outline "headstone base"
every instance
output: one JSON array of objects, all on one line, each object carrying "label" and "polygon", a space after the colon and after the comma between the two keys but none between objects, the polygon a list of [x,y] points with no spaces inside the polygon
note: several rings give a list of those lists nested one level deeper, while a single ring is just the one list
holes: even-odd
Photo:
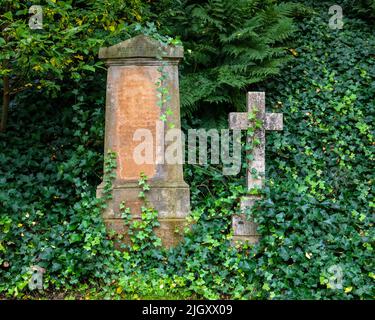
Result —
[{"label": "headstone base", "polygon": [[245,213],[246,209],[250,209],[254,204],[256,200],[259,200],[259,197],[255,196],[244,197],[241,201],[240,208],[240,214],[233,215],[232,220],[233,236],[232,241],[233,243],[244,242],[249,242],[250,244],[254,244],[258,242],[260,237],[257,233],[257,224],[252,221],[247,219],[247,217]]},{"label": "headstone base", "polygon": [[260,236],[233,236],[232,240],[232,244],[234,245],[239,244],[249,243],[247,244],[255,244],[259,242]]},{"label": "headstone base", "polygon": [[[126,208],[130,209],[132,220],[141,220],[141,210],[142,206],[151,207],[158,211],[158,219],[160,226],[155,229],[155,234],[162,239],[162,245],[168,248],[176,245],[182,238],[184,228],[188,225],[186,217],[190,210],[190,193],[188,185],[184,182],[180,183],[170,184],[166,186],[150,183],[150,190],[146,192],[147,205],[143,200],[139,198],[140,189],[137,183],[130,183],[115,186],[112,191],[112,199],[107,202],[107,208],[102,215],[108,230],[113,230],[116,234],[123,234],[125,243],[129,243],[129,239],[127,235],[127,229],[120,210],[120,205],[123,201]],[[97,190],[97,197],[100,197],[103,191],[103,187],[101,184]]]},{"label": "headstone base", "polygon": [[[168,248],[175,247],[179,243],[180,243],[183,237],[184,229],[188,224],[186,219],[158,219],[160,226],[154,229],[155,235],[161,238],[162,246]],[[122,219],[103,219],[108,231],[114,231],[116,235],[122,235],[123,237],[121,240],[123,243],[130,244],[130,239],[128,233],[128,227]],[[120,242],[116,242],[115,246],[119,247]],[[132,218],[131,222],[135,220],[140,220],[136,218]]]}]

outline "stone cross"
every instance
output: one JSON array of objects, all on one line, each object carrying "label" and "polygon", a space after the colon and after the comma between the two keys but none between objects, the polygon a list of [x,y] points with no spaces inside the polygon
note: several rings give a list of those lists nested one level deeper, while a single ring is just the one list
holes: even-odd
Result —
[{"label": "stone cross", "polygon": [[[256,115],[258,119],[262,121],[263,124],[261,128],[255,131],[254,137],[258,139],[260,144],[254,147],[251,153],[254,159],[248,163],[247,174],[247,188],[250,190],[255,188],[260,189],[263,187],[263,183],[265,172],[265,132],[271,130],[283,130],[283,115],[279,113],[265,113],[265,92],[248,92],[247,99],[247,108],[248,112],[238,113],[229,113],[229,125],[230,129],[236,129],[247,130],[249,127],[249,121],[248,117],[250,112],[257,110]],[[245,214],[234,215],[233,218],[232,223],[234,235],[234,241],[239,240],[244,240],[253,243],[257,242],[259,238],[256,232],[257,226],[251,221],[247,221]],[[241,201],[241,208],[242,212],[255,204],[253,203],[260,197],[256,196],[248,196]],[[257,177],[253,177],[251,173],[253,167],[257,172]],[[248,137],[248,140],[253,138]]]},{"label": "stone cross", "polygon": [[[166,142],[166,134],[168,130],[168,124],[173,123],[175,130],[180,129],[180,110],[178,64],[183,57],[183,48],[179,46],[164,46],[154,39],[140,35],[110,47],[100,49],[99,58],[103,59],[108,67],[106,102],[105,129],[105,152],[114,151],[117,156],[116,178],[113,184],[112,199],[108,204],[108,208],[103,214],[104,220],[108,228],[127,237],[127,230],[121,217],[120,204],[124,201],[126,207],[131,208],[132,220],[141,218],[141,207],[145,205],[143,200],[138,197],[140,191],[138,182],[142,172],[148,177],[148,183],[151,188],[146,194],[149,205],[157,210],[160,227],[155,230],[156,234],[160,237],[164,246],[169,247],[175,245],[182,236],[175,233],[176,228],[182,230],[190,210],[190,200],[189,187],[183,179],[183,172],[182,163],[170,164],[160,160],[160,150],[165,150],[171,143]],[[165,78],[162,85],[168,90],[169,98],[168,106],[172,112],[168,119],[169,123],[160,121],[163,110],[158,103],[162,100],[157,90],[161,78]],[[151,161],[139,162],[134,155],[141,142],[145,145],[145,150],[151,152],[153,156]],[[97,189],[98,197],[103,193],[103,182]],[[141,137],[137,136],[140,129],[150,134]]]}]

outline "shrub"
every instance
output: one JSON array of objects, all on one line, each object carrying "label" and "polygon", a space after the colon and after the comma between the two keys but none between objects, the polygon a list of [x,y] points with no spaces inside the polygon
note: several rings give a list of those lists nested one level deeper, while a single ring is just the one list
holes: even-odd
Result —
[{"label": "shrub", "polygon": [[223,114],[228,111],[228,106],[243,110],[245,92],[254,84],[279,73],[281,65],[289,59],[291,54],[287,50],[287,41],[293,33],[295,27],[291,16],[298,6],[290,3],[277,4],[273,1],[242,0],[228,1],[224,0],[194,1],[189,0],[177,1],[163,0],[162,5],[156,4],[161,9],[157,18],[161,24],[161,31],[180,36],[185,48],[185,58],[182,66],[181,91],[182,113],[189,115],[198,110],[207,115],[206,119],[212,118],[212,113]]}]

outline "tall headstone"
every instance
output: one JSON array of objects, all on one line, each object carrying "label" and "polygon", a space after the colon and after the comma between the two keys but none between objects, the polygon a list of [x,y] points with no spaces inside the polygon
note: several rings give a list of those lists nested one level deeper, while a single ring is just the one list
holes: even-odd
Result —
[{"label": "tall headstone", "polygon": [[[255,131],[254,137],[258,139],[260,143],[253,148],[251,152],[253,159],[252,161],[248,161],[247,174],[247,186],[248,190],[257,189],[261,189],[263,186],[263,182],[265,174],[265,135],[266,131],[275,130],[283,130],[283,115],[279,113],[266,113],[265,108],[265,92],[248,92],[247,101],[247,108],[248,112],[238,113],[229,113],[229,127],[232,129],[237,129],[246,130],[250,127],[249,120],[249,113],[256,111],[257,118],[262,122],[263,126]],[[243,213],[234,215],[232,220],[233,236],[233,241],[247,241],[251,243],[258,242],[259,236],[256,231],[257,227],[255,223],[246,219],[246,215]],[[243,212],[254,205],[255,201],[259,199],[259,196],[248,196],[241,200],[240,210]],[[254,178],[251,172],[253,168],[257,171],[257,177]],[[250,136],[248,139],[252,139]]]},{"label": "tall headstone", "polygon": [[[138,196],[140,191],[138,183],[141,173],[146,174],[151,189],[147,194],[148,204],[158,210],[160,227],[155,230],[156,234],[160,237],[164,246],[174,246],[182,237],[176,233],[176,229],[183,227],[190,209],[190,197],[189,188],[183,178],[183,169],[181,163],[170,164],[163,159],[164,151],[172,142],[166,141],[167,123],[159,120],[164,110],[157,105],[161,98],[157,91],[158,83],[162,75],[161,68],[166,76],[163,86],[167,89],[170,97],[168,104],[172,112],[168,119],[168,124],[173,123],[175,129],[180,129],[180,103],[179,92],[178,63],[183,57],[183,48],[178,46],[163,46],[157,41],[144,35],[140,35],[110,47],[100,49],[99,58],[103,59],[108,67],[106,102],[105,133],[105,152],[114,151],[117,155],[116,179],[113,183],[113,198],[108,204],[108,208],[104,213],[104,219],[108,228],[126,236],[127,230],[121,217],[119,208],[121,202],[125,201],[125,205],[131,209],[132,219],[140,219],[141,207],[145,204]],[[134,156],[135,150],[140,143],[146,144],[147,149],[152,152],[152,160],[141,164]],[[139,129],[143,129],[153,134],[150,142],[133,134]],[[103,182],[98,188],[98,197],[103,192]]]}]

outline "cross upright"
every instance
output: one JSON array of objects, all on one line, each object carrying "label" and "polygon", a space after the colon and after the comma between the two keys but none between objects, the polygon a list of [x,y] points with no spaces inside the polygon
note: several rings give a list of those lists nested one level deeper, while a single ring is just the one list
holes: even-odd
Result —
[{"label": "cross upright", "polygon": [[[250,126],[248,114],[256,110],[256,116],[262,123],[262,127],[255,130],[254,137],[258,139],[260,143],[253,147],[252,151],[250,151],[253,157],[253,161],[248,161],[247,174],[247,186],[248,190],[255,188],[260,189],[263,187],[263,183],[265,172],[265,135],[266,131],[275,130],[283,130],[283,115],[280,113],[266,113],[265,108],[265,92],[248,92],[247,97],[247,112],[235,113],[229,113],[229,125],[230,129],[236,129],[247,130]],[[259,239],[258,235],[256,233],[256,225],[252,222],[247,220],[244,214],[234,215],[232,223],[234,232],[234,240],[246,240],[254,243]],[[258,198],[257,196],[249,196],[241,201],[241,209],[244,210],[249,207],[251,207]],[[254,168],[257,172],[257,177],[253,177],[251,170]],[[247,137],[248,141],[253,137]]]}]

